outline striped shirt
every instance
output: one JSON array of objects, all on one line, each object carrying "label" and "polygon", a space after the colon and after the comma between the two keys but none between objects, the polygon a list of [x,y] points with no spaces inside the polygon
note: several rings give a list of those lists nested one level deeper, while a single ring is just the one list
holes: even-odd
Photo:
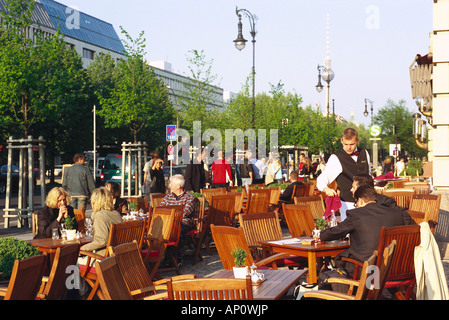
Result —
[{"label": "striped shirt", "polygon": [[183,215],[182,224],[192,227],[194,226],[194,222],[193,217],[195,207],[194,202],[196,198],[195,198],[191,192],[185,192],[178,196],[177,197],[174,193],[170,193],[166,195],[161,203],[161,206],[183,205]]}]

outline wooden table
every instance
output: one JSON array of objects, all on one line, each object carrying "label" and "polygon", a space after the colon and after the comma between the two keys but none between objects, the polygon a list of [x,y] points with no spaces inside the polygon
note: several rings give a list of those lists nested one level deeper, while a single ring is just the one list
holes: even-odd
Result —
[{"label": "wooden table", "polygon": [[50,267],[54,258],[57,248],[64,247],[71,244],[79,243],[81,246],[85,244],[89,243],[94,239],[79,239],[68,241],[63,241],[62,239],[54,240],[51,238],[45,238],[41,239],[34,239],[29,241],[30,244],[41,252],[47,252],[49,255],[49,261]]},{"label": "wooden table", "polygon": [[[308,271],[304,270],[264,270],[258,269],[257,272],[265,274],[265,280],[259,285],[253,285],[253,296],[254,300],[279,300],[290,288],[298,283],[300,278]],[[234,278],[233,270],[224,270],[211,277],[214,278]]]},{"label": "wooden table", "polygon": [[289,238],[280,240],[259,242],[263,247],[270,249],[275,253],[290,253],[290,254],[303,257],[308,258],[308,283],[317,283],[317,270],[316,266],[317,258],[330,256],[334,256],[350,247],[349,241],[337,241],[323,242],[322,244],[302,245],[301,242],[301,238]]}]

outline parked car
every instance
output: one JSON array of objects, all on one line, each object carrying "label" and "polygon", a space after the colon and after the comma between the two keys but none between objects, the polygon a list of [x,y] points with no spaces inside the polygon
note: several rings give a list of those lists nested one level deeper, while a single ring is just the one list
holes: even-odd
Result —
[{"label": "parked car", "polygon": [[[54,176],[57,177],[62,177],[63,167],[62,165],[55,165],[54,170]],[[49,177],[51,174],[51,170],[47,170],[46,175]]]},{"label": "parked car", "polygon": [[[100,179],[102,185],[108,181],[113,181],[122,184],[121,178],[122,172],[122,155],[109,155],[104,158],[104,162],[101,170]],[[132,160],[132,189],[133,191],[135,186],[134,183],[135,179],[134,160]],[[128,169],[125,172],[125,182],[128,178]],[[126,162],[125,166],[128,167],[128,160],[126,157]],[[125,189],[127,189],[126,182],[125,184]]]},{"label": "parked car", "polygon": [[[0,168],[0,194],[6,194],[7,178],[8,165],[2,165]],[[19,180],[19,169],[16,165],[12,165],[12,173],[11,177],[12,181],[11,189],[12,191],[16,191],[18,190]],[[35,187],[38,174],[36,171],[33,171],[33,183]]]},{"label": "parked car", "polygon": [[[102,170],[104,163],[105,157],[96,157],[96,171],[95,178],[97,185],[101,184],[101,176]],[[87,165],[91,172],[93,172],[93,169],[94,159],[89,157],[86,160]]]}]

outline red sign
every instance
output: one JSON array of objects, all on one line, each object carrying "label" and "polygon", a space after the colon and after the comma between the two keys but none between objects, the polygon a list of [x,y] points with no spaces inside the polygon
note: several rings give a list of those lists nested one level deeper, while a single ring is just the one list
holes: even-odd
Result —
[{"label": "red sign", "polygon": [[172,155],[174,152],[174,146],[172,145],[168,145],[167,150],[168,155]]}]

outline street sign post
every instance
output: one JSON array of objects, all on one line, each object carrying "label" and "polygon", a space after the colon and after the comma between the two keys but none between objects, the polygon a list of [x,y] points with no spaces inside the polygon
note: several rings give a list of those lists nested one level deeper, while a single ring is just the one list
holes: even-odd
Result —
[{"label": "street sign post", "polygon": [[176,125],[167,125],[166,128],[166,141],[176,141],[177,139],[177,129]]},{"label": "street sign post", "polygon": [[174,158],[172,154],[173,154],[174,149],[173,144],[172,146],[173,141],[177,141],[177,126],[175,125],[167,125],[166,128],[166,141],[169,141],[170,143],[169,148],[170,146],[171,154],[167,148],[168,156],[169,154],[168,159],[170,162],[170,179],[172,176],[173,158]]},{"label": "street sign post", "polygon": [[381,140],[380,135],[382,131],[380,126],[376,125],[372,125],[370,128],[370,134],[372,138],[369,140],[373,141],[372,146],[372,155],[373,169],[376,170],[378,165],[378,147],[377,140]]}]

